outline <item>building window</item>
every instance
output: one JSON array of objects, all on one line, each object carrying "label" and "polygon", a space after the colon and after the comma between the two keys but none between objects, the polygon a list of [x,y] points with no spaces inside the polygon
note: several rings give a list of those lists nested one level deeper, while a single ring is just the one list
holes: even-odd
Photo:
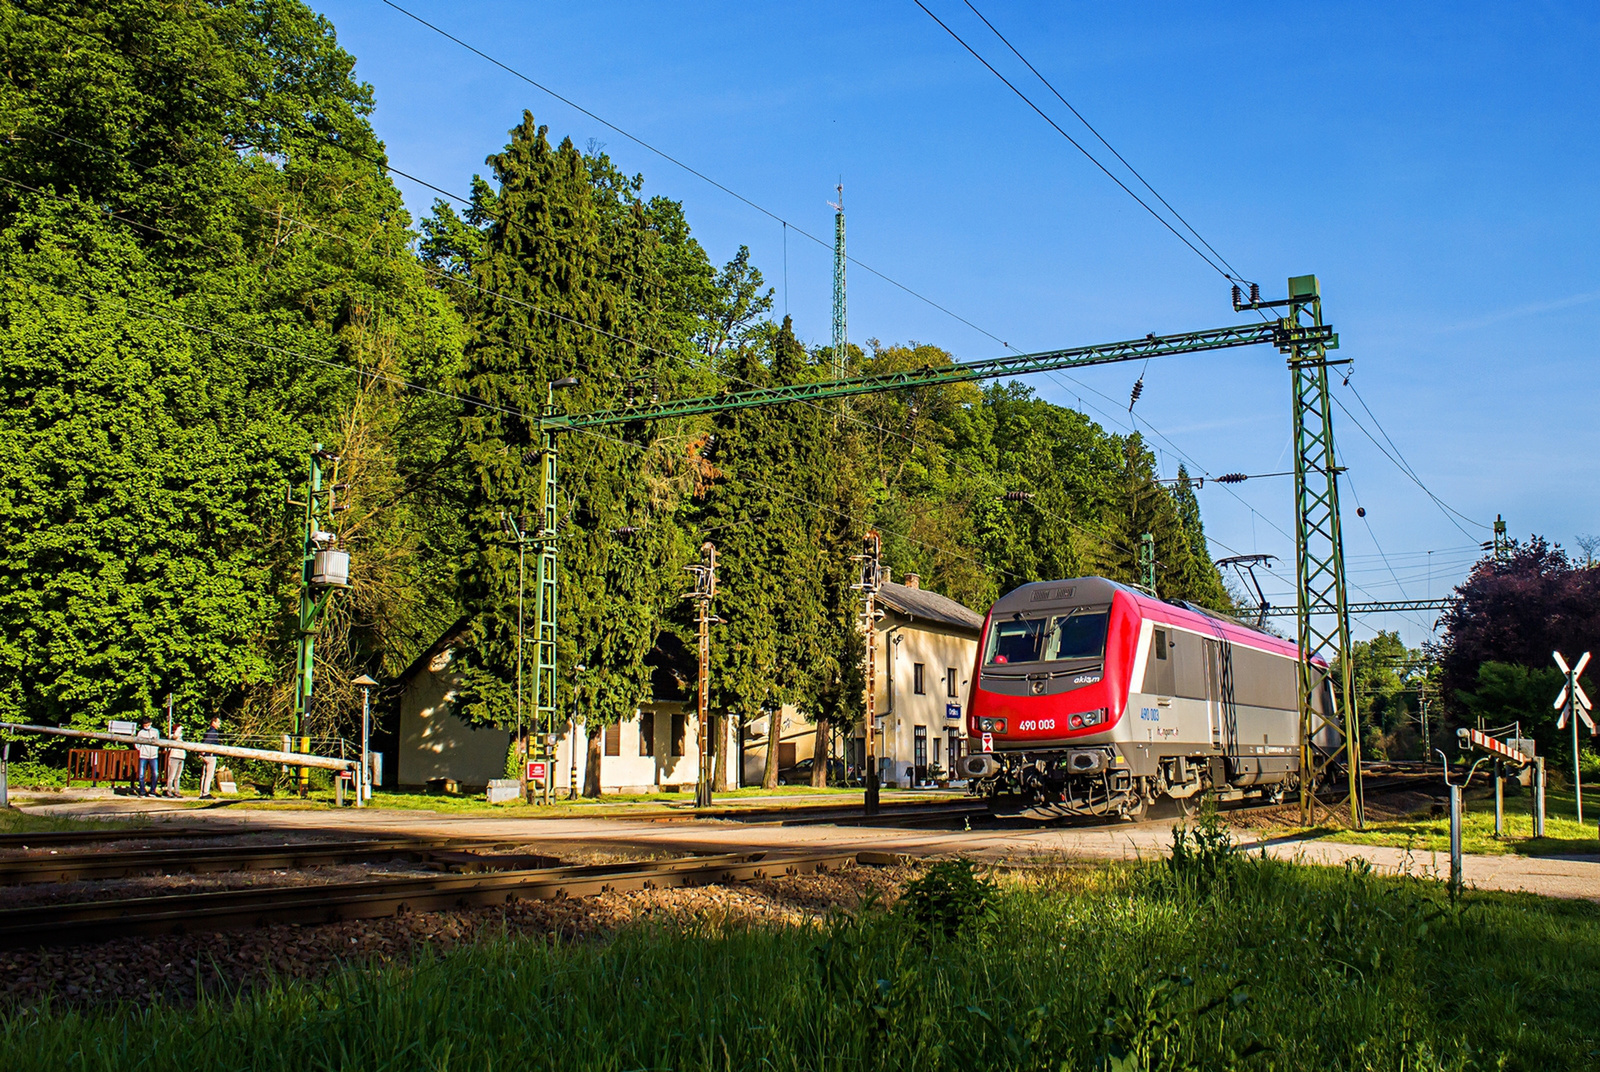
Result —
[{"label": "building window", "polygon": [[913,667],[913,690],[914,694],[921,695],[925,694],[925,666],[921,663],[915,663]]},{"label": "building window", "polygon": [[609,756],[620,756],[620,723],[613,723],[605,727],[603,731],[604,755]]},{"label": "building window", "polygon": [[685,752],[686,722],[686,715],[681,713],[671,715],[671,728],[672,734],[671,755],[676,756],[683,756]]},{"label": "building window", "polygon": [[655,756],[655,716],[653,712],[643,712],[640,717],[640,729],[639,756]]},{"label": "building window", "polygon": [[953,667],[949,667],[946,673],[946,695],[950,698],[955,698],[958,696],[957,685],[957,670]]}]

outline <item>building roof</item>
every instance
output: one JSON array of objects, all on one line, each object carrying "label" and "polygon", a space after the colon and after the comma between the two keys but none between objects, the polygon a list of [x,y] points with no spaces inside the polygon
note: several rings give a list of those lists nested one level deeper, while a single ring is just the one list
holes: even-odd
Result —
[{"label": "building roof", "polygon": [[912,588],[901,584],[889,582],[882,585],[877,597],[881,604],[911,620],[930,622],[970,632],[975,635],[982,630],[984,617],[956,601],[940,594],[921,588]]}]

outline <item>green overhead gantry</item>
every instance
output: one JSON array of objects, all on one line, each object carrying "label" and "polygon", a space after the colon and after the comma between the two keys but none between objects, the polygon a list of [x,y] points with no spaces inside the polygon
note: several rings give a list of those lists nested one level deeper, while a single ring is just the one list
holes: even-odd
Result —
[{"label": "green overhead gantry", "polygon": [[[1287,356],[1293,384],[1292,403],[1295,435],[1299,642],[1302,656],[1299,688],[1302,734],[1302,811],[1309,823],[1316,777],[1343,752],[1347,757],[1352,815],[1357,827],[1362,823],[1359,771],[1359,731],[1350,684],[1348,614],[1327,369],[1327,350],[1337,349],[1338,337],[1322,319],[1319,288],[1314,275],[1290,278],[1288,299],[1263,303],[1255,287],[1246,302],[1235,287],[1234,309],[1283,309],[1282,314],[1255,323],[1056,350],[865,376],[727,392],[648,405],[575,414],[557,413],[552,392],[539,418],[543,479],[543,526],[532,538],[540,542],[535,594],[538,629],[535,713],[553,727],[556,713],[556,577],[559,537],[556,530],[557,436],[565,432],[797,402],[806,402],[1264,344],[1272,345]],[[1341,667],[1336,712],[1321,713],[1317,695],[1320,672],[1307,661],[1315,654]],[[1329,721],[1338,724],[1344,743],[1325,754],[1312,741]]]}]

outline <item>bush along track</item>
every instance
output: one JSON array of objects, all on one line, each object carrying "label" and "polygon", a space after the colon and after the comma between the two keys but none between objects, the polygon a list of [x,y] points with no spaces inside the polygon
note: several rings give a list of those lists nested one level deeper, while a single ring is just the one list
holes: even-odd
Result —
[{"label": "bush along track", "polygon": [[124,1067],[157,1050],[178,1067],[216,1053],[249,1053],[254,1069],[380,1068],[737,1069],[1234,1069],[1540,1069],[1600,1067],[1600,1033],[1591,1005],[1600,984],[1600,912],[1588,904],[1473,893],[1453,902],[1436,884],[1348,869],[1304,867],[1245,854],[1205,818],[1170,861],[982,876],[963,860],[932,865],[889,898],[794,927],[686,916],[636,922],[597,942],[505,937],[379,969],[341,971],[317,983],[263,988],[232,1000],[208,998],[189,1009],[155,1003],[87,1012],[13,1012],[0,1031],[0,1048],[12,1067],[78,1069]]}]

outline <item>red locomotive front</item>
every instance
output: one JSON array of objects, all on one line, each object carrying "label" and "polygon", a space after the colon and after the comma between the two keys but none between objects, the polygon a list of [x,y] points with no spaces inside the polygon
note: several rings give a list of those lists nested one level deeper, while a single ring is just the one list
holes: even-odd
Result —
[{"label": "red locomotive front", "polygon": [[1066,584],[1029,586],[1007,595],[992,608],[985,626],[970,705],[969,732],[975,740],[984,740],[984,752],[1034,748],[1105,741],[1125,712],[1141,619],[1130,598],[1110,582],[1094,578]]}]

